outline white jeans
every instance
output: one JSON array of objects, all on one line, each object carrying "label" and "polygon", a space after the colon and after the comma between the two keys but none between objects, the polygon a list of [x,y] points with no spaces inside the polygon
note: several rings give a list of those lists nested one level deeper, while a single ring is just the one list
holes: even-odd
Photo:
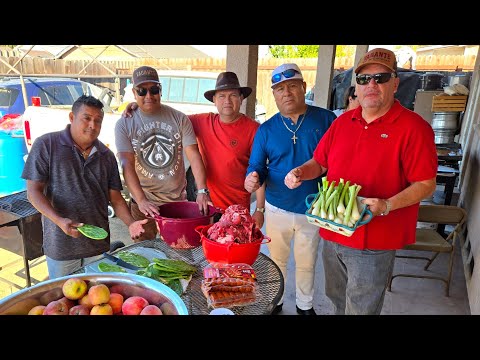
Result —
[{"label": "white jeans", "polygon": [[[271,259],[275,262],[282,272],[286,285],[287,275],[287,264],[290,254],[292,237],[293,239],[293,245],[295,264],[296,294],[296,305],[303,310],[307,310],[313,307],[315,265],[317,258],[320,239],[319,228],[307,222],[306,214],[300,214],[287,211],[274,206],[266,202],[265,209],[266,235],[271,238],[271,242],[267,244],[270,254]],[[283,304],[283,295],[279,303]]]}]

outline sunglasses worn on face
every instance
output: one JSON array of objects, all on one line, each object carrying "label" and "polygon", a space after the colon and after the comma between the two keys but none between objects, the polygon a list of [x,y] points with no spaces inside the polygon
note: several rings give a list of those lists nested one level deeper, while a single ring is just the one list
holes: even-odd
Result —
[{"label": "sunglasses worn on face", "polygon": [[136,89],[137,94],[142,97],[145,96],[146,96],[147,92],[150,92],[151,95],[158,95],[161,89],[160,86],[156,85],[155,86],[151,86],[149,89],[141,87],[137,88]]},{"label": "sunglasses worn on face", "polygon": [[271,81],[272,79],[272,84],[274,84],[280,81],[282,76],[282,75],[287,79],[294,77],[296,73],[300,73],[296,70],[292,69],[288,69],[280,73],[273,75]]},{"label": "sunglasses worn on face", "polygon": [[388,82],[391,78],[395,78],[397,74],[393,73],[379,73],[375,74],[364,74],[356,75],[356,83],[360,85],[367,85],[373,79],[378,84],[382,84]]}]

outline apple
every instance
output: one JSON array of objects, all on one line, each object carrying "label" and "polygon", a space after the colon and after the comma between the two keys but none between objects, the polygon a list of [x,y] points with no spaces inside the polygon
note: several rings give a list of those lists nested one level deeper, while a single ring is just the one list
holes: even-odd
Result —
[{"label": "apple", "polygon": [[62,298],[57,301],[59,301],[64,302],[66,306],[67,306],[69,310],[76,305],[78,304],[73,300],[71,300],[66,297],[62,297]]},{"label": "apple", "polygon": [[72,307],[69,311],[69,315],[89,315],[90,313],[90,308],[85,305],[80,304]]},{"label": "apple", "polygon": [[120,313],[122,311],[122,307],[124,300],[123,296],[121,294],[117,293],[110,293],[110,299],[108,303],[112,308],[114,314]]},{"label": "apple", "polygon": [[134,296],[127,298],[124,302],[122,306],[122,313],[125,315],[139,315],[140,313],[143,309],[144,308],[149,305],[148,301],[145,298],[137,296]]},{"label": "apple", "polygon": [[146,305],[148,306],[144,307],[140,313],[140,315],[163,315],[162,310],[161,312],[160,308],[155,305]]},{"label": "apple", "polygon": [[38,306],[34,306],[28,313],[28,315],[43,315],[44,309],[47,307],[43,305],[36,305]]},{"label": "apple", "polygon": [[89,301],[90,299],[91,304],[95,306],[96,305],[105,304],[109,302],[110,296],[110,291],[108,287],[104,284],[99,284],[91,287],[88,291]]},{"label": "apple", "polygon": [[77,278],[70,278],[65,281],[65,282],[62,287],[62,291],[64,296],[69,299],[72,300],[77,300],[81,298],[86,294],[87,290],[87,284],[83,279]]},{"label": "apple", "polygon": [[69,310],[67,306],[64,302],[57,300],[51,302],[47,304],[44,310],[44,315],[68,315],[69,311]]},{"label": "apple", "polygon": [[113,311],[111,306],[107,303],[102,303],[104,304],[94,305],[90,312],[90,315],[113,315]]}]

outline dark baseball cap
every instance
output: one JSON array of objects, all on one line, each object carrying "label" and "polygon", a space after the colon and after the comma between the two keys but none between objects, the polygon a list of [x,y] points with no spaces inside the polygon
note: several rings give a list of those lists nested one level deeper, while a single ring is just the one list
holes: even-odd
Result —
[{"label": "dark baseball cap", "polygon": [[377,64],[382,65],[386,67],[393,72],[397,72],[397,63],[395,55],[392,51],[382,48],[375,48],[366,53],[360,60],[355,70],[356,75],[364,66],[371,64]]},{"label": "dark baseball cap", "polygon": [[153,68],[148,66],[142,66],[134,70],[132,78],[133,78],[133,86],[135,87],[143,83],[148,82],[160,83],[157,71]]}]

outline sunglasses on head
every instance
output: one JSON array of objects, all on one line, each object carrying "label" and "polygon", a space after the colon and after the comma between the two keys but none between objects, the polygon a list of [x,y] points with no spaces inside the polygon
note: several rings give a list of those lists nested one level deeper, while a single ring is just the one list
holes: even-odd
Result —
[{"label": "sunglasses on head", "polygon": [[273,75],[271,81],[272,79],[272,84],[274,84],[280,81],[282,77],[282,75],[287,79],[294,77],[296,73],[300,73],[296,70],[292,69],[288,69],[280,73]]},{"label": "sunglasses on head", "polygon": [[150,92],[151,95],[157,95],[160,93],[161,87],[158,85],[153,85],[155,86],[151,86],[149,89],[141,87],[135,88],[136,91],[138,95],[142,97],[145,96],[146,96],[147,92]]},{"label": "sunglasses on head", "polygon": [[360,85],[367,85],[373,79],[378,84],[382,84],[388,82],[391,78],[395,78],[397,74],[393,73],[379,73],[375,74],[362,74],[356,75],[356,83]]}]

